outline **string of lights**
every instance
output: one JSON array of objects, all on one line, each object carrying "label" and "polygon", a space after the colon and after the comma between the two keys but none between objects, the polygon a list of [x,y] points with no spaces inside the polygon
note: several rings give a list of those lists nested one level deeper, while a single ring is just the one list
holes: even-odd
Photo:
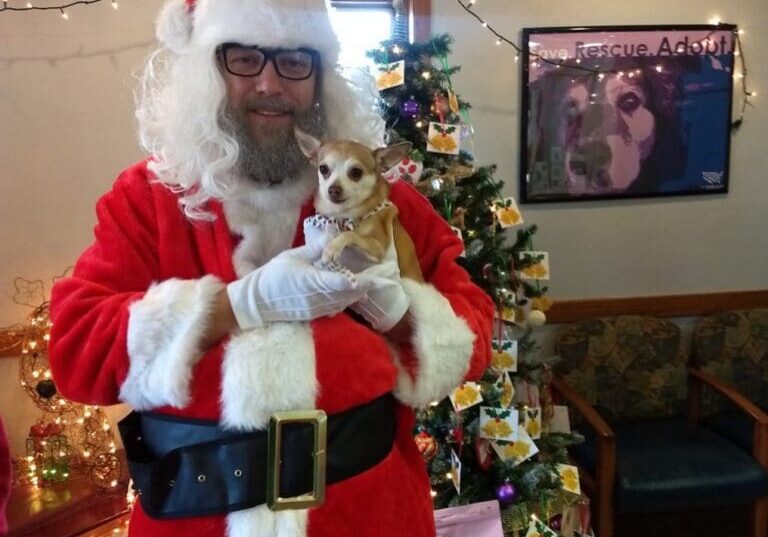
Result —
[{"label": "string of lights", "polygon": [[3,0],[0,9],[0,13],[7,11],[15,12],[36,11],[59,11],[61,16],[65,20],[69,20],[69,13],[65,10],[75,6],[82,5],[87,5],[110,1],[113,9],[118,11],[119,7],[118,0],[77,0],[69,3],[49,6],[35,6],[31,1],[22,6],[17,6],[9,5],[9,0]]},{"label": "string of lights", "polygon": [[[473,9],[478,0],[469,0],[465,2],[461,0],[456,0],[459,5],[470,15],[475,19],[496,38],[496,45],[508,44],[516,51],[515,62],[519,61],[521,53],[525,52],[537,62],[545,63],[558,68],[567,67],[568,69],[594,75],[601,81],[607,73],[623,76],[625,72],[612,69],[600,70],[583,65],[577,57],[575,64],[568,63],[563,59],[553,59],[544,57],[530,50],[524,51],[523,47],[507,37],[497,30]],[[733,74],[734,81],[738,82],[742,93],[741,104],[738,117],[732,121],[732,127],[736,129],[741,126],[748,106],[754,106],[750,99],[757,96],[757,92],[749,90],[747,82],[747,72],[745,56],[743,52],[741,37],[745,32],[741,29],[734,32],[735,41],[734,54],[740,66],[740,72]],[[705,36],[695,41],[707,42],[715,32],[722,28],[720,20],[713,18],[709,22],[713,29]],[[631,77],[636,73],[630,72],[625,73]]]}]

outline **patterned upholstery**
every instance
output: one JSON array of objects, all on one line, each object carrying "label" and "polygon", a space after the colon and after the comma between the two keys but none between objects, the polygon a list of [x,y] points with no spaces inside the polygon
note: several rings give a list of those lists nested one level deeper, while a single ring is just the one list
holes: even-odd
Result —
[{"label": "patterned upholstery", "polygon": [[557,348],[562,359],[556,372],[585,397],[609,423],[640,419],[683,415],[685,407],[688,348],[682,343],[679,326],[669,321],[652,317],[621,316],[586,321],[566,326],[557,337]]},{"label": "patterned upholstery", "polygon": [[[735,311],[721,313],[699,320],[693,333],[692,363],[738,389],[743,395],[762,408],[768,411],[768,308],[759,308],[746,311]],[[714,398],[705,398],[705,413],[710,413],[719,409]]]}]

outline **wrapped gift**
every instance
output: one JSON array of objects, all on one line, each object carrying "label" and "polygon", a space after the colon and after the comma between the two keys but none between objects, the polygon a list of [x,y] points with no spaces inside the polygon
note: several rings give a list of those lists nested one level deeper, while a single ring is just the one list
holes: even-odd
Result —
[{"label": "wrapped gift", "polygon": [[38,423],[30,428],[29,434],[26,445],[28,472],[29,477],[35,485],[45,485],[65,481],[69,476],[69,463],[67,439],[62,433],[64,428],[60,425],[53,423],[44,424]]},{"label": "wrapped gift", "polygon": [[497,500],[437,510],[434,513],[437,537],[504,537],[501,520],[499,505]]}]

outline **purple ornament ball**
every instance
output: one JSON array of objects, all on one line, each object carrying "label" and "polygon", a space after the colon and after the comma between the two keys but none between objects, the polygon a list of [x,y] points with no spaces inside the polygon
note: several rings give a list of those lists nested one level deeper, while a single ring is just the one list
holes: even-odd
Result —
[{"label": "purple ornament ball", "polygon": [[400,110],[402,116],[407,117],[411,119],[415,119],[419,117],[420,113],[420,105],[415,99],[411,98],[401,103]]},{"label": "purple ornament ball", "polygon": [[514,485],[510,483],[506,482],[496,487],[496,497],[500,503],[501,507],[505,507],[509,505],[517,498],[518,492]]},{"label": "purple ornament ball", "polygon": [[556,514],[549,520],[548,525],[551,529],[559,532],[561,530],[562,524],[562,514]]}]

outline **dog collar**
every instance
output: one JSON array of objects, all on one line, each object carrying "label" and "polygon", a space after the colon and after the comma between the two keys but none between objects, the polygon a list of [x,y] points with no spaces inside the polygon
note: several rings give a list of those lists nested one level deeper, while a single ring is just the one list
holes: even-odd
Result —
[{"label": "dog collar", "polygon": [[388,200],[384,200],[375,208],[360,218],[345,218],[339,219],[340,228],[351,231],[358,226],[360,222],[365,220],[373,216],[386,208],[393,206],[392,202]]}]

